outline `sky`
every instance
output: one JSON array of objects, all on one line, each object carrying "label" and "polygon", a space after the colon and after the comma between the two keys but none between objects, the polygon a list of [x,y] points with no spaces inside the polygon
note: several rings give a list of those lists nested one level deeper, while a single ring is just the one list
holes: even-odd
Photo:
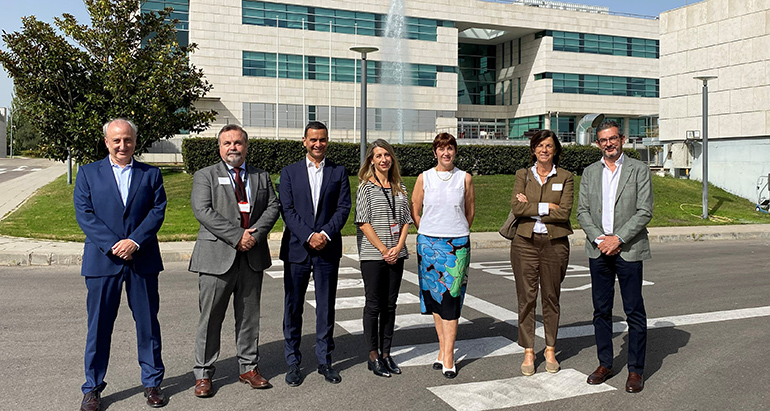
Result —
[{"label": "sky", "polygon": [[[34,15],[40,20],[53,24],[54,18],[65,13],[73,14],[80,22],[88,21],[88,16],[82,0],[0,0],[0,7],[3,11],[0,15],[0,30],[10,33],[21,29],[21,17],[25,16]],[[612,12],[618,12],[643,15],[656,16],[662,12],[694,3],[700,0],[600,0],[574,0],[569,2],[602,6],[608,6]],[[0,107],[10,107],[12,97],[13,85],[12,79],[8,78],[6,71],[0,66]],[[5,43],[0,40],[0,48],[5,49]]]}]

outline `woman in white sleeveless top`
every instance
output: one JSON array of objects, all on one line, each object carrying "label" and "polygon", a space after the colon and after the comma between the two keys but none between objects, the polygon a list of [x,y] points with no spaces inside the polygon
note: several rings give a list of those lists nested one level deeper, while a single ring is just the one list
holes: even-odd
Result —
[{"label": "woman in white sleeveless top", "polygon": [[467,271],[470,259],[470,246],[469,235],[475,212],[475,199],[472,179],[470,175],[454,166],[457,144],[454,137],[447,133],[441,133],[433,140],[433,152],[437,159],[437,166],[420,174],[416,181],[412,198],[412,216],[418,231],[417,244],[421,313],[433,315],[439,342],[439,354],[432,368],[443,371],[444,377],[453,378],[457,375],[454,360],[454,347],[459,319],[467,283]]}]

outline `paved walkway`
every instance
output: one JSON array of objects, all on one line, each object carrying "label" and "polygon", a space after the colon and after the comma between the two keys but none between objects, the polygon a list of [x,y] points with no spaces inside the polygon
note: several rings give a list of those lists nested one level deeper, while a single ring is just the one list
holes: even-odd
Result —
[{"label": "paved walkway", "polygon": [[[50,241],[0,236],[0,265],[28,266],[53,265],[80,265],[82,258],[83,244],[76,242]],[[655,227],[649,229],[651,242],[659,243],[688,242],[739,239],[770,239],[770,224],[670,227]],[[471,233],[472,249],[500,249],[501,256],[507,257],[510,242],[495,232]],[[189,261],[193,249],[194,241],[160,243],[164,262],[182,262]],[[355,236],[343,237],[343,254],[357,254]],[[584,246],[585,236],[582,231],[577,229],[570,239],[573,247]],[[277,259],[280,243],[279,235],[273,234],[274,239],[269,240],[269,245],[272,256]],[[410,234],[408,243],[414,251],[415,236]]]},{"label": "paved walkway", "polygon": [[[0,192],[3,198],[0,202],[0,219],[23,203],[38,189],[66,172],[66,166],[62,163],[47,160],[14,158],[0,160],[0,168],[14,173],[10,176],[5,175],[0,178]],[[82,259],[83,243],[30,239],[0,236],[0,266],[80,265]],[[651,241],[660,243],[736,239],[770,239],[770,224],[676,227],[658,227],[649,229]],[[510,242],[495,232],[471,234],[472,249],[500,249],[501,256],[506,256]],[[189,261],[193,248],[194,242],[169,242],[160,244],[164,262],[179,262]],[[343,238],[343,254],[357,254],[355,236]],[[273,257],[277,258],[280,245],[280,234],[274,233],[269,241],[270,250]],[[584,246],[585,236],[582,230],[577,230],[570,238],[573,247]],[[415,236],[411,234],[408,242],[414,251]],[[22,184],[21,176],[25,177]]]}]

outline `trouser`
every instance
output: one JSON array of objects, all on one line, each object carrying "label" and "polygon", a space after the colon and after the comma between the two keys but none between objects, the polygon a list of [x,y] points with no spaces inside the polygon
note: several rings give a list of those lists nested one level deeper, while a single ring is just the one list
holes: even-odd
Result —
[{"label": "trouser", "polygon": [[398,295],[403,275],[404,258],[399,258],[396,263],[392,265],[382,260],[361,261],[360,265],[364,283],[365,301],[363,312],[363,333],[366,345],[369,351],[377,351],[390,354],[394,330]]},{"label": "trouser", "polygon": [[138,359],[141,369],[141,380],[144,387],[160,386],[163,379],[165,369],[161,356],[162,345],[160,327],[157,317],[159,310],[158,273],[143,275],[136,273],[131,264],[126,264],[118,275],[103,277],[85,277],[85,283],[88,291],[87,296],[88,328],[84,359],[86,381],[81,388],[84,394],[93,390],[102,391],[106,385],[104,381],[109,361],[111,338],[120,303],[123,284],[125,284],[128,303],[136,326]]},{"label": "trouser", "polygon": [[535,318],[538,292],[538,287],[541,291],[541,297],[546,346],[555,346],[557,338],[560,313],[560,292],[561,284],[565,277],[569,258],[569,240],[565,237],[550,239],[547,234],[541,234],[533,233],[531,238],[516,235],[511,243],[511,261],[514,273],[518,303],[519,326],[518,331],[518,344],[525,348],[534,348],[534,342],[536,322]]},{"label": "trouser", "polygon": [[284,280],[285,296],[283,330],[285,342],[285,357],[288,365],[300,364],[302,359],[300,348],[305,296],[308,286],[311,273],[313,274],[316,304],[316,354],[319,365],[331,364],[331,354],[334,349],[333,333],[335,317],[334,307],[335,303],[339,266],[339,259],[328,261],[318,256],[313,256],[300,263],[284,261]]},{"label": "trouser", "polygon": [[235,320],[235,342],[240,374],[244,374],[257,366],[259,359],[258,343],[259,333],[261,292],[264,271],[253,271],[249,265],[247,254],[238,252],[231,268],[222,275],[199,273],[199,305],[200,313],[195,346],[195,364],[193,370],[196,379],[212,378],[215,372],[215,364],[220,354],[221,329],[231,294],[233,297],[233,308]]},{"label": "trouser", "polygon": [[630,262],[622,259],[619,254],[611,256],[602,255],[594,259],[589,259],[589,263],[592,283],[592,296],[594,309],[593,320],[598,357],[600,365],[612,369],[613,361],[612,324],[612,313],[615,285],[615,277],[617,277],[629,329],[628,354],[628,372],[643,373],[646,351],[647,329],[647,319],[642,294],[643,262],[639,261]]}]

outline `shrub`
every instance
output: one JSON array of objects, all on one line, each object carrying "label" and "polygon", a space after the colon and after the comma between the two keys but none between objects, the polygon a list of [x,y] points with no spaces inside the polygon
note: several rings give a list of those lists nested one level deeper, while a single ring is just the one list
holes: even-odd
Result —
[{"label": "shrub", "polygon": [[[530,165],[530,154],[528,146],[483,145],[459,145],[455,164],[461,169],[480,175],[515,174],[516,170]],[[303,158],[306,152],[300,140],[276,140],[254,139],[250,140],[246,162],[271,173],[279,173],[282,168]],[[436,161],[432,152],[432,145],[427,143],[393,145],[395,153],[400,165],[402,176],[414,176],[436,165]],[[216,138],[188,138],[183,140],[182,151],[186,171],[191,174],[200,169],[220,161]],[[587,166],[601,158],[601,151],[595,146],[584,146],[568,145],[563,147],[560,166],[576,174],[580,175]],[[344,166],[349,175],[356,175],[359,169],[359,144],[331,142],[327,152],[328,159]],[[625,154],[638,160],[641,154],[635,149],[624,149]]]}]

